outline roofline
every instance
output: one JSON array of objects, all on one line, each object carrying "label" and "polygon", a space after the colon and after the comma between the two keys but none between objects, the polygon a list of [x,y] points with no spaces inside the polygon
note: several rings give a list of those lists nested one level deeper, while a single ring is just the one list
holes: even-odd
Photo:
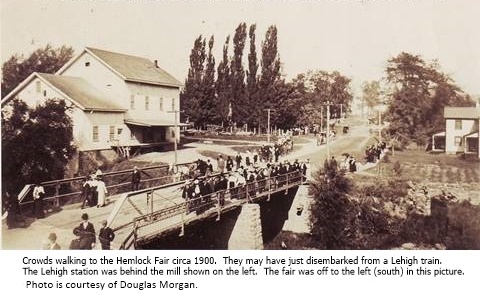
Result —
[{"label": "roofline", "polygon": [[75,100],[70,97],[46,79],[41,76],[41,73],[34,72],[23,81],[11,92],[7,96],[1,100],[1,105],[2,107],[20,91],[29,84],[30,84],[32,80],[36,77],[43,81],[50,87],[66,99],[71,102],[80,109],[84,111],[110,112],[117,112],[122,113],[127,111],[127,109],[119,109],[97,108],[91,108],[83,106]]},{"label": "roofline", "polygon": [[87,47],[85,47],[83,51],[75,57],[73,58],[55,73],[56,75],[60,75],[62,73],[67,69],[75,62],[85,53],[87,52],[88,53],[98,61],[125,81],[126,77],[121,74],[116,70],[106,63]]},{"label": "roofline", "polygon": [[70,97],[51,83],[46,79],[41,76],[41,73],[34,72],[23,81],[11,92],[4,98],[1,101],[1,105],[3,106],[19,92],[29,84],[30,84],[32,80],[36,77],[43,81],[44,82],[50,87],[66,99],[73,103],[76,106],[83,110],[85,109],[82,105]]},{"label": "roofline", "polygon": [[8,94],[2,99],[1,99],[0,103],[2,107],[15,95],[22,89],[31,82],[31,80],[38,74],[35,72],[33,72],[25,79],[19,84]]},{"label": "roofline", "polygon": [[156,82],[141,80],[130,78],[126,78],[125,81],[128,82],[132,82],[149,84],[153,85],[169,87],[176,88],[180,88],[183,86],[180,84],[176,84],[166,83]]},{"label": "roofline", "polygon": [[59,69],[55,73],[55,75],[60,75],[69,67],[81,57],[85,51],[85,48],[83,51],[72,58],[67,62]]},{"label": "roofline", "polygon": [[127,111],[126,109],[114,109],[98,108],[84,108],[83,111],[87,111],[104,112],[114,112],[123,113]]},{"label": "roofline", "polygon": [[[55,73],[55,75],[60,75],[82,56],[84,53],[88,53],[107,68],[117,75],[122,79],[125,81],[141,83],[164,86],[168,87],[181,88],[182,84],[177,80],[178,84],[169,83],[155,82],[136,79],[130,78],[128,78],[120,73],[99,57],[92,51],[91,51],[89,47],[85,47],[85,49],[80,53],[76,56],[70,60]],[[172,78],[176,79],[172,76]]]}]

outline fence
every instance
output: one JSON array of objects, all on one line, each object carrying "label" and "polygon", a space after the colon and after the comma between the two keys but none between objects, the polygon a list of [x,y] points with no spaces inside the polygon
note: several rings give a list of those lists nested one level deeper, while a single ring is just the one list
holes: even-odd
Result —
[{"label": "fence", "polygon": [[179,203],[172,201],[173,205],[134,218],[132,222],[115,229],[116,231],[129,225],[133,225],[132,230],[121,245],[119,249],[127,249],[136,244],[139,238],[145,238],[151,236],[156,236],[160,233],[167,230],[180,227],[183,231],[185,224],[192,220],[201,218],[202,214],[216,214],[218,219],[220,219],[221,213],[228,208],[235,207],[245,203],[252,203],[265,198],[269,201],[272,194],[300,185],[306,180],[300,171],[293,172],[248,183],[245,185],[226,189],[222,189],[206,195],[184,200],[185,201]]},{"label": "fence", "polygon": [[[87,176],[71,178],[44,182],[39,185],[44,187],[45,194],[43,199],[44,209],[51,210],[69,204],[77,203],[81,202],[82,196],[82,188]],[[174,174],[169,165],[161,165],[139,168],[138,170],[143,173],[140,183],[140,188],[150,188],[165,184],[169,184],[178,180],[182,180],[183,176],[178,168],[186,166],[189,167],[192,163],[177,164],[177,169]],[[102,178],[106,185],[108,192],[107,197],[131,190],[131,176],[133,169],[103,173]],[[27,184],[22,190],[18,197],[20,208],[24,214],[29,212],[29,209],[33,211],[33,184]]]}]

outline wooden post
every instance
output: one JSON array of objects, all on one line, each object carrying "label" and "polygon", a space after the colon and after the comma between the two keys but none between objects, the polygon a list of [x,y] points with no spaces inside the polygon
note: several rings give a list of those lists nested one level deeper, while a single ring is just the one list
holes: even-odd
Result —
[{"label": "wooden post", "polygon": [[59,207],[59,195],[60,185],[58,181],[55,186],[55,198],[54,205],[55,207]]},{"label": "wooden post", "polygon": [[153,200],[153,190],[149,192],[150,196],[150,215],[152,221],[153,218],[153,203],[154,205]]},{"label": "wooden post", "polygon": [[328,102],[327,105],[327,113],[326,136],[326,141],[327,157],[328,163],[330,160],[330,150],[329,146],[330,132],[330,123],[329,125],[330,117],[330,102]]},{"label": "wooden post", "polygon": [[286,180],[286,188],[285,195],[289,194],[288,193],[289,185],[289,175],[291,174],[287,173]]}]

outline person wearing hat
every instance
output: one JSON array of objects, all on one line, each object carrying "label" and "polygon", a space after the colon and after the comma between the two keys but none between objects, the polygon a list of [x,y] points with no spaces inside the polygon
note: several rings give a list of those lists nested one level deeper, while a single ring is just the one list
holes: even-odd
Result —
[{"label": "person wearing hat", "polygon": [[90,187],[89,188],[89,205],[92,206],[96,206],[98,202],[98,194],[97,189],[98,183],[95,174],[91,174],[88,182]]},{"label": "person wearing hat", "polygon": [[217,159],[217,168],[219,172],[220,170],[220,173],[224,173],[225,167],[225,160],[222,155],[223,154],[219,154],[218,158]]},{"label": "person wearing hat", "polygon": [[245,168],[243,176],[240,172],[237,176],[236,182],[235,186],[237,187],[237,198],[240,199],[244,199],[246,196],[246,187],[245,189],[246,183],[247,183],[245,178],[246,174],[246,170]]},{"label": "person wearing hat", "polygon": [[45,193],[43,186],[38,183],[34,186],[33,192],[34,206],[34,210],[36,218],[41,219],[45,217],[43,206],[43,200]]},{"label": "person wearing hat", "polygon": [[183,197],[186,201],[186,210],[187,214],[191,212],[192,205],[191,204],[191,200],[193,196],[193,188],[192,183],[190,179],[187,179],[182,189],[182,199]]},{"label": "person wearing hat", "polygon": [[95,230],[93,224],[88,221],[89,217],[87,213],[83,213],[81,217],[82,221],[73,231],[74,234],[79,237],[79,246],[78,244],[79,249],[91,250],[95,245],[96,241],[96,235]]},{"label": "person wearing hat", "polygon": [[152,177],[149,174],[137,168],[139,167],[135,166],[134,165],[133,170],[131,176],[130,175],[131,181],[131,189],[132,191],[136,191],[140,189],[140,184],[142,176],[141,175],[142,173],[148,176],[148,177]]},{"label": "person wearing hat", "polygon": [[228,178],[227,188],[230,194],[230,198],[232,199],[237,198],[237,193],[238,189],[236,188],[237,178],[237,176],[240,174],[237,172],[232,172]]},{"label": "person wearing hat", "polygon": [[191,190],[191,197],[190,195],[191,204],[190,202],[191,207],[190,211],[196,211],[197,213],[200,211],[201,199],[201,193],[200,182],[198,178],[196,178],[193,183],[193,187],[192,185],[193,190]]},{"label": "person wearing hat", "polygon": [[108,192],[108,191],[105,184],[102,179],[101,176],[97,176],[96,180],[97,190],[96,189],[97,195],[97,208],[105,206],[106,202],[106,196]]},{"label": "person wearing hat", "polygon": [[235,158],[236,163],[236,167],[239,168],[241,164],[242,160],[242,155],[241,157],[240,152],[237,152],[237,154]]},{"label": "person wearing hat", "polygon": [[57,235],[53,232],[49,234],[48,239],[48,243],[44,245],[43,250],[60,250],[61,248],[57,242],[56,243],[57,238]]},{"label": "person wearing hat", "polygon": [[90,180],[89,176],[88,176],[84,178],[82,188],[82,202],[81,209],[82,209],[87,205],[91,205],[91,201],[90,192],[91,191],[90,186]]},{"label": "person wearing hat", "polygon": [[219,179],[215,184],[215,189],[214,189],[217,194],[218,202],[220,207],[223,207],[225,203],[225,193],[228,187],[228,181],[223,173],[221,173],[219,177]]},{"label": "person wearing hat", "polygon": [[227,157],[226,166],[226,171],[229,172],[233,170],[234,164],[233,160],[231,156],[229,156]]},{"label": "person wearing hat", "polygon": [[115,236],[114,232],[111,228],[107,226],[107,221],[103,219],[102,223],[102,227],[99,231],[99,235],[98,236],[101,246],[102,250],[110,250],[110,243],[114,240]]}]

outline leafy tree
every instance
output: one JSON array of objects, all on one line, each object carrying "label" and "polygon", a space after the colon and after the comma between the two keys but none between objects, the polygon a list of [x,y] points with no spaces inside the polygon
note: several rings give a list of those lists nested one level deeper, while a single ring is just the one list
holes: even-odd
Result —
[{"label": "leafy tree", "polygon": [[[278,80],[275,85],[272,89],[272,102],[268,103],[268,107],[275,109],[273,110],[271,116],[271,120],[272,124],[275,124],[278,128],[282,128],[286,129],[291,128],[297,125],[297,121],[300,116],[299,114],[300,112],[298,109],[300,106],[301,99],[299,99],[299,95],[296,93],[295,88],[291,83],[286,83],[285,80]],[[266,125],[266,115],[264,111],[260,119]]]},{"label": "leafy tree", "polygon": [[350,199],[348,195],[353,186],[350,180],[345,177],[343,171],[339,171],[337,166],[331,161],[325,160],[323,169],[318,171],[314,181],[311,185],[310,191],[313,195],[313,202],[311,206],[311,232],[313,236],[318,242],[321,249],[351,249],[354,242],[353,238],[356,232],[355,223],[356,210],[351,210],[356,206]]},{"label": "leafy tree", "polygon": [[233,110],[233,120],[238,124],[245,124],[248,120],[249,110],[250,110],[248,102],[246,98],[245,73],[242,60],[243,56],[243,51],[245,46],[247,33],[246,31],[246,23],[241,23],[236,29],[233,39],[234,54],[231,60],[230,71],[231,98]]},{"label": "leafy tree", "polygon": [[250,51],[248,56],[248,60],[249,68],[247,72],[247,89],[249,96],[254,95],[258,89],[257,86],[257,73],[259,65],[258,65],[256,48],[255,41],[255,35],[256,25],[252,24],[249,29]]},{"label": "leafy tree", "polygon": [[255,40],[255,35],[256,25],[252,24],[249,29],[250,51],[248,57],[248,64],[249,68],[247,72],[247,96],[251,109],[252,107],[251,113],[249,117],[249,124],[255,127],[258,126],[259,113],[258,90],[257,77],[257,73],[259,66],[257,59],[257,56]]},{"label": "leafy tree", "polygon": [[[280,60],[278,50],[277,27],[272,25],[266,30],[265,38],[262,42],[261,71],[258,84],[259,88],[257,110],[259,110],[257,122],[258,124],[265,123],[265,118],[264,109],[271,108],[275,109],[276,105],[275,87],[278,83],[281,77],[280,72]],[[278,114],[279,112],[273,113]]]},{"label": "leafy tree", "polygon": [[221,123],[229,125],[230,120],[228,115],[229,109],[229,105],[231,102],[231,94],[230,75],[230,71],[228,54],[228,50],[229,46],[230,36],[227,36],[223,48],[223,57],[217,68],[217,79],[215,85],[217,102],[216,100],[216,110]]},{"label": "leafy tree", "polygon": [[180,95],[182,100],[181,105],[188,119],[198,125],[203,125],[202,120],[200,102],[203,98],[204,91],[203,84],[203,80],[205,72],[205,66],[206,54],[205,47],[206,45],[205,40],[201,35],[194,41],[194,45],[191,51],[190,58],[190,66],[184,88]]},{"label": "leafy tree", "polygon": [[275,85],[276,81],[280,79],[280,60],[278,51],[278,47],[277,30],[276,26],[270,26],[267,30],[264,41],[262,43],[261,75],[260,76],[259,85],[263,93],[267,93],[269,89]]},{"label": "leafy tree", "polygon": [[433,61],[428,63],[419,56],[403,52],[397,56],[390,59],[386,68],[387,80],[390,85],[390,97],[389,106],[386,118],[390,123],[388,131],[389,134],[398,138],[403,145],[413,140],[419,144],[423,144],[433,133],[444,130],[443,119],[443,108],[446,106],[463,106],[474,105],[469,96],[464,94],[460,88],[456,85],[450,77],[442,72],[437,62]]},{"label": "leafy tree", "polygon": [[[305,74],[300,74],[292,81],[297,91],[300,107],[301,114],[299,114],[298,124],[307,126],[320,125],[322,121],[325,125],[326,115],[326,110],[322,109],[322,105],[326,102],[330,102],[334,105],[330,106],[331,118],[339,118],[342,108],[344,113],[349,110],[353,97],[350,91],[350,79],[342,75],[336,71],[332,72],[320,71],[310,71]],[[339,104],[343,106],[341,109]],[[323,120],[321,119],[323,114]]]},{"label": "leafy tree", "polygon": [[75,152],[73,141],[72,121],[67,113],[69,109],[63,100],[55,100],[51,99],[33,109],[29,109],[24,102],[16,100],[2,111],[2,181],[4,188],[10,192],[17,193],[25,184],[63,178],[66,165]]},{"label": "leafy tree", "polygon": [[373,108],[378,105],[380,104],[380,94],[381,94],[379,81],[373,81],[369,82],[367,81],[362,84],[362,89],[363,97],[362,102],[366,102],[365,103],[368,109],[367,115],[370,115]]},{"label": "leafy tree", "polygon": [[28,57],[16,54],[12,56],[3,64],[2,69],[1,96],[4,97],[14,89],[21,82],[34,72],[50,73],[54,73],[73,57],[74,51],[70,46],[62,46],[56,49],[49,44],[42,48],[40,48],[31,53]]},{"label": "leafy tree", "polygon": [[206,65],[205,75],[202,82],[204,93],[202,94],[203,98],[200,102],[199,106],[201,115],[200,120],[201,125],[202,124],[214,123],[219,121],[218,115],[215,111],[216,104],[215,87],[215,59],[212,53],[214,42],[214,38],[212,35],[208,43],[208,54],[207,58]]}]

